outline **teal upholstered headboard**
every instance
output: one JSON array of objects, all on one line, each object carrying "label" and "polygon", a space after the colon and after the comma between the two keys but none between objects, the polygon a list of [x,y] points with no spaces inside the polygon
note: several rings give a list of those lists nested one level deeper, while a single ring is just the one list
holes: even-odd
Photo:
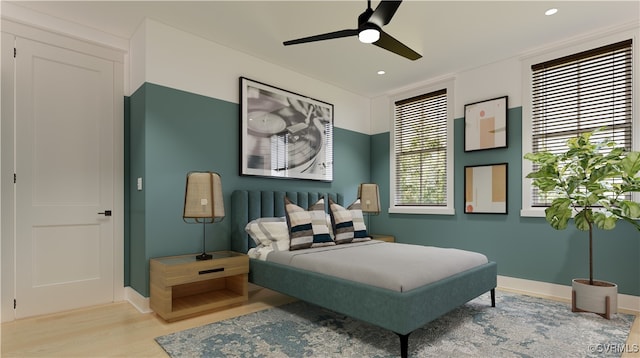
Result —
[{"label": "teal upholstered headboard", "polygon": [[[280,217],[285,216],[284,207],[284,200],[285,196],[300,207],[307,208],[312,204],[316,202],[323,197],[330,198],[335,202],[343,206],[344,199],[342,194],[330,193],[306,192],[259,191],[249,191],[237,190],[232,193],[231,204],[231,250],[246,253],[250,248],[255,246],[254,242],[249,237],[245,230],[245,226],[250,221],[262,217]],[[328,205],[327,199],[324,205]]]}]

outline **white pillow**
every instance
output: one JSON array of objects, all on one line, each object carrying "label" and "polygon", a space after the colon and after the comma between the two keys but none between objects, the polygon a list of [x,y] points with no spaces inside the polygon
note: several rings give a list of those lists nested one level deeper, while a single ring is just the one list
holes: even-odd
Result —
[{"label": "white pillow", "polygon": [[289,232],[285,217],[274,217],[272,218],[261,218],[251,221],[246,225],[245,230],[258,246],[272,247],[274,251],[287,251],[289,248]]}]

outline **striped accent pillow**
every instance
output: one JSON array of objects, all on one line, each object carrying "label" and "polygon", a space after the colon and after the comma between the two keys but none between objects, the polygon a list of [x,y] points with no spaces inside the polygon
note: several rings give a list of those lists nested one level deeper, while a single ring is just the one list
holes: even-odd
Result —
[{"label": "striped accent pillow", "polygon": [[335,245],[334,241],[330,234],[330,230],[326,220],[325,203],[324,198],[320,198],[314,205],[310,206],[308,210],[311,215],[312,219],[312,226],[313,234],[314,238],[312,247],[326,246]]},{"label": "striped accent pillow", "polygon": [[326,224],[324,206],[324,199],[320,199],[317,203],[313,204],[308,211],[294,204],[285,196],[285,209],[288,227],[289,227],[290,250],[296,250],[322,246],[335,245],[334,241],[330,238],[329,230]]},{"label": "striped accent pillow", "polygon": [[354,232],[354,238],[353,242],[366,241],[370,240],[364,220],[363,215],[361,208],[361,203],[359,198],[355,202],[350,205],[347,209],[351,212],[353,224]]},{"label": "striped accent pillow", "polygon": [[330,199],[329,198],[331,220],[336,244],[343,244],[352,242],[354,239],[354,223],[353,223],[351,211],[337,204]]}]

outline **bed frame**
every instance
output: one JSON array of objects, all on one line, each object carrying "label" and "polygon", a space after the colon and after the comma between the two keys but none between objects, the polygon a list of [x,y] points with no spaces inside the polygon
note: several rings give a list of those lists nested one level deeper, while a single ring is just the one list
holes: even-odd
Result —
[{"label": "bed frame", "polygon": [[[427,285],[405,292],[398,292],[322,274],[255,259],[250,259],[249,281],[255,284],[375,325],[395,332],[400,338],[402,358],[408,356],[408,338],[410,333],[454,309],[487,292],[491,293],[491,306],[495,308],[495,288],[497,284],[497,266],[495,262],[491,262]],[[231,250],[246,253],[255,244],[245,231],[245,227],[248,222],[260,217],[284,217],[284,197],[286,196],[301,207],[307,207],[324,196],[331,197],[337,204],[343,204],[343,198],[340,194],[323,193],[258,191],[236,191],[232,195]]]}]

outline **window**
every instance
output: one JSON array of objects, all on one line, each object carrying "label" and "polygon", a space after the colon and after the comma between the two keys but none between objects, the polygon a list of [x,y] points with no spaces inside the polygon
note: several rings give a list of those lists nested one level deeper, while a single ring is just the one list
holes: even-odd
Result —
[{"label": "window", "polygon": [[453,184],[453,148],[452,102],[449,94],[453,92],[451,83],[426,89],[423,93],[400,96],[394,100],[393,115],[391,175],[391,212],[403,213],[453,214]]},{"label": "window", "polygon": [[[600,132],[597,137],[613,139],[617,144],[632,150],[633,109],[632,50],[632,40],[625,40],[530,65],[529,93],[531,97],[530,110],[522,119],[530,119],[529,133],[523,132],[523,154],[527,152],[549,151],[558,153],[566,151],[566,140],[581,133],[605,127],[606,131]],[[532,187],[528,178],[523,185],[523,216],[528,208],[547,207],[553,199],[549,194],[545,194]],[[535,169],[527,161],[523,161],[523,176]]]}]

